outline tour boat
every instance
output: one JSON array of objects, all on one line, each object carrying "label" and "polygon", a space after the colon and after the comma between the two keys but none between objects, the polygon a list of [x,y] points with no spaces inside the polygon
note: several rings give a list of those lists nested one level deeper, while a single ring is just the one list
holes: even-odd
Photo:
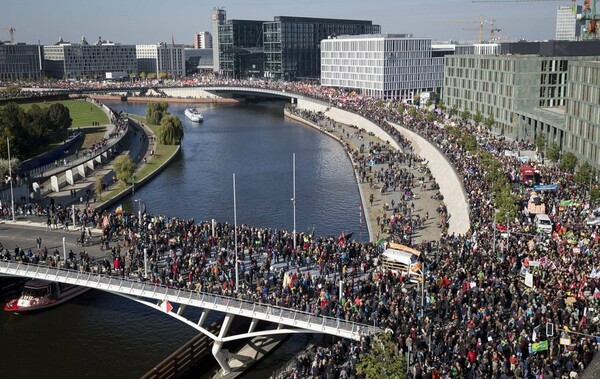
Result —
[{"label": "tour boat", "polygon": [[196,108],[187,108],[184,113],[186,117],[190,120],[194,122],[202,122],[203,120],[203,115],[201,111],[200,113],[200,110]]},{"label": "tour boat", "polygon": [[61,304],[82,294],[89,290],[90,288],[67,284],[36,279],[27,281],[19,298],[8,301],[3,309],[8,312],[21,313],[31,312],[44,310]]}]

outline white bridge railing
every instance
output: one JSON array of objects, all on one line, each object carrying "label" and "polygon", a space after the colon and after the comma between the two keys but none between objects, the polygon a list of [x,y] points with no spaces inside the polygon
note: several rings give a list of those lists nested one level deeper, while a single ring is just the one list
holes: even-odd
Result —
[{"label": "white bridge railing", "polygon": [[93,273],[54,268],[43,265],[26,264],[13,261],[0,261],[0,274],[47,280],[77,285],[105,291],[152,299],[202,308],[248,317],[308,330],[356,340],[360,340],[362,335],[380,333],[381,328],[324,316],[316,316],[312,314],[292,309],[251,302],[209,293],[173,288],[155,284],[124,279]]}]

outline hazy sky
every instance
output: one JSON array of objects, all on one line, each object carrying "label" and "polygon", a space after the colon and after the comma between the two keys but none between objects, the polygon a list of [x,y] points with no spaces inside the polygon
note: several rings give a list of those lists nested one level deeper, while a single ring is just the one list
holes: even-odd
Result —
[{"label": "hazy sky", "polygon": [[0,13],[0,40],[9,40],[9,33],[4,29],[10,26],[16,29],[15,42],[52,44],[62,37],[66,41],[78,42],[83,35],[91,43],[100,37],[125,44],[170,42],[172,35],[176,43],[192,44],[194,32],[211,30],[210,13],[214,6],[225,7],[228,19],[273,20],[274,16],[303,16],[370,20],[382,26],[383,33],[410,33],[420,37],[429,37],[435,40],[477,40],[479,30],[463,30],[467,28],[478,29],[478,23],[444,22],[450,20],[492,18],[496,20],[495,27],[503,29],[499,34],[511,38],[524,38],[530,40],[553,39],[555,34],[556,7],[561,4],[571,4],[566,1],[553,1],[514,3],[473,3],[469,0],[285,0],[218,0],[218,2],[202,0],[33,0],[3,0]]}]

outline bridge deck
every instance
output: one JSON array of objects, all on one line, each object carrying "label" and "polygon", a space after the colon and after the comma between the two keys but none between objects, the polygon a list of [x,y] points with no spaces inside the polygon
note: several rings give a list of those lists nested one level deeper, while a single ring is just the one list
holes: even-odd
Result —
[{"label": "bridge deck", "polygon": [[284,325],[356,340],[360,340],[362,335],[382,332],[380,328],[367,325],[324,316],[318,316],[292,309],[251,302],[214,294],[173,288],[93,273],[54,268],[43,265],[26,264],[12,261],[0,261],[0,274],[47,280],[77,285],[105,291],[146,298],[203,308],[271,322]]}]

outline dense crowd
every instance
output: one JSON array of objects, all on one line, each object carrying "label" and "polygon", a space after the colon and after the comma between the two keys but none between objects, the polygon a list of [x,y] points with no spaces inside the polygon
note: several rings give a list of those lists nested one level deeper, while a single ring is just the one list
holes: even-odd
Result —
[{"label": "dense crowd", "polygon": [[[575,378],[589,363],[598,349],[597,335],[600,320],[597,307],[600,291],[597,229],[585,223],[593,208],[586,186],[575,185],[572,173],[562,171],[551,165],[538,165],[540,183],[558,184],[558,190],[543,193],[554,226],[551,234],[539,233],[529,214],[521,211],[506,227],[506,232],[501,236],[493,222],[495,212],[490,185],[477,156],[469,154],[443,125],[451,122],[477,137],[479,145],[492,152],[515,187],[519,188],[519,159],[504,152],[532,149],[532,144],[522,141],[511,141],[494,135],[468,122],[440,113],[435,121],[426,121],[422,111],[411,117],[397,102],[364,98],[339,90],[303,83],[222,80],[195,78],[179,85],[228,84],[255,86],[296,92],[319,98],[372,120],[404,146],[408,143],[390,121],[418,132],[439,148],[452,163],[467,193],[471,212],[471,229],[464,235],[443,234],[436,249],[433,244],[423,244],[425,273],[425,313],[419,309],[419,290],[404,277],[383,270],[378,258],[382,248],[373,244],[301,233],[297,237],[295,250],[292,234],[286,231],[239,226],[236,235],[242,262],[240,269],[241,290],[235,294],[234,227],[226,223],[197,222],[144,214],[141,220],[134,214],[98,214],[88,209],[78,211],[77,217],[84,226],[101,226],[109,258],[85,269],[133,277],[145,250],[151,263],[149,280],[154,283],[222,294],[378,326],[392,334],[400,354],[411,356],[411,375],[416,378]],[[370,335],[359,342],[347,342],[340,346],[311,355],[310,362],[299,363],[293,375],[331,376],[354,375],[356,363],[373,342]],[[385,170],[372,176],[387,188],[403,186],[413,179],[401,170]],[[372,146],[362,156],[377,152],[381,159],[392,161],[414,159],[410,152],[399,153]],[[404,233],[394,231],[393,220],[386,217],[382,222],[396,240]],[[525,285],[523,276],[533,273],[533,286]],[[360,178],[369,169],[366,163],[357,167]],[[524,207],[527,196],[514,190]],[[548,325],[553,325],[554,337],[546,336]],[[339,279],[346,283],[340,297]],[[570,338],[570,343],[561,344],[559,337]],[[409,210],[400,204],[399,212]],[[321,117],[307,113],[308,118]]]}]

